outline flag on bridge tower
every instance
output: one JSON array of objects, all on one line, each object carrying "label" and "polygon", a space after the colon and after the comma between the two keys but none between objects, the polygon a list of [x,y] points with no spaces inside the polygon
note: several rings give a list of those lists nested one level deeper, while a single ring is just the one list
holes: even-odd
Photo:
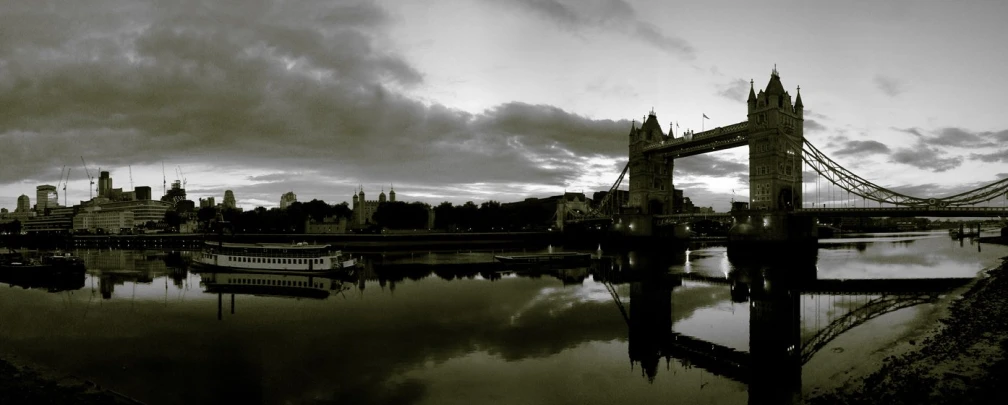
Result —
[{"label": "flag on bridge tower", "polygon": [[709,119],[709,118],[704,112],[703,117],[705,119]]},{"label": "flag on bridge tower", "polygon": [[705,119],[709,119],[709,117],[704,113],[702,113],[703,117],[702,121],[702,132],[704,131],[704,125],[705,121],[703,121]]}]

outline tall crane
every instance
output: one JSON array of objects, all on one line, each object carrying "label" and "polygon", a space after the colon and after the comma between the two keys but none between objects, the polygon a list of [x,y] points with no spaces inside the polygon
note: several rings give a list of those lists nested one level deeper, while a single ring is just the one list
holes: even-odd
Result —
[{"label": "tall crane", "polygon": [[64,179],[63,184],[64,202],[64,206],[68,205],[67,204],[67,191],[66,193],[67,188],[67,184],[69,180],[70,174],[71,169],[72,171],[72,167],[67,169],[65,181]]},{"label": "tall crane", "polygon": [[162,160],[163,183],[163,191],[162,195],[166,195],[166,179],[164,166],[164,162]]},{"label": "tall crane", "polygon": [[179,175],[181,178],[182,185],[182,189],[185,189],[186,183],[187,183],[186,178],[180,166],[177,166],[177,170]]},{"label": "tall crane", "polygon": [[[60,186],[63,181],[64,174],[66,169],[66,165],[63,165],[59,179],[56,186],[57,192],[57,194],[60,187]],[[58,193],[57,195],[57,199],[56,203],[58,204]]]},{"label": "tall crane", "polygon": [[87,176],[88,177],[90,181],[89,192],[89,199],[93,199],[94,184],[95,184],[93,177],[90,173],[82,156],[81,157],[82,163],[84,166]]}]

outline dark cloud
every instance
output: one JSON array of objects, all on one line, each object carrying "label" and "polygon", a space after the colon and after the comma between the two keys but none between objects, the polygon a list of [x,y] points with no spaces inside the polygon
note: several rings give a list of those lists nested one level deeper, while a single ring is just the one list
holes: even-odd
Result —
[{"label": "dark cloud", "polygon": [[890,149],[886,145],[879,142],[870,140],[868,141],[860,141],[855,140],[851,141],[847,141],[845,146],[833,153],[837,155],[863,155],[881,153],[889,153]]},{"label": "dark cloud", "polygon": [[1002,149],[997,151],[986,153],[970,153],[970,159],[974,159],[989,163],[1004,162],[1008,162],[1008,149]]},{"label": "dark cloud", "polygon": [[674,175],[726,177],[730,176],[734,176],[740,173],[748,173],[749,167],[748,162],[743,163],[721,158],[715,155],[707,154],[702,154],[675,160]]},{"label": "dark cloud", "polygon": [[960,128],[943,128],[935,132],[934,136],[926,138],[929,144],[946,146],[963,147],[989,147],[997,145],[989,139],[985,135],[990,133],[977,133],[969,132]]},{"label": "dark cloud", "polygon": [[818,111],[811,110],[807,108],[803,108],[803,114],[804,116],[821,120],[826,120],[829,118],[825,115],[817,112]]},{"label": "dark cloud", "polygon": [[[476,114],[424,103],[398,92],[423,83],[423,75],[398,56],[376,45],[388,22],[387,12],[371,2],[302,2],[279,5],[272,1],[163,1],[147,4],[113,0],[96,0],[39,11],[34,2],[20,2],[0,16],[0,26],[26,28],[17,35],[0,35],[0,143],[5,144],[0,184],[32,178],[55,178],[53,171],[82,154],[91,166],[117,167],[170,161],[176,164],[209,163],[217,168],[247,168],[308,173],[304,179],[328,183],[391,182],[415,185],[417,190],[434,183],[451,188],[474,183],[505,186],[514,183],[560,186],[582,175],[587,158],[625,157],[625,137],[630,122],[589,119],[552,106],[509,102]],[[291,183],[278,178],[260,178],[264,184],[246,187],[287,192]],[[611,1],[615,19],[635,18],[632,10]],[[577,13],[578,22],[589,17]]]},{"label": "dark cloud", "polygon": [[683,39],[665,34],[660,28],[639,18],[631,5],[623,0],[607,0],[592,4],[587,4],[566,0],[510,0],[509,3],[553,21],[562,27],[574,31],[589,29],[602,29],[620,32],[663,51],[689,59],[694,58],[695,49]]},{"label": "dark cloud", "polygon": [[[744,102],[747,98],[751,83],[743,79],[735,79],[729,83],[721,86],[717,93],[717,95],[727,98],[734,101]],[[807,129],[808,120],[806,120],[806,127]]]},{"label": "dark cloud", "polygon": [[899,131],[914,135],[919,138],[918,145],[930,151],[929,146],[982,149],[990,151],[983,153],[971,153],[968,158],[985,162],[1008,162],[1008,149],[997,150],[996,148],[1008,141],[1008,130],[994,131],[972,131],[957,127],[946,127],[928,133],[917,128],[893,128]]},{"label": "dark cloud", "polygon": [[897,78],[880,75],[876,75],[873,80],[876,87],[888,96],[893,97],[897,96],[906,91],[906,86],[904,82]]},{"label": "dark cloud", "polygon": [[917,136],[922,138],[925,136],[919,129],[915,128],[904,128],[906,129],[897,128],[893,127],[893,129],[898,131],[903,132]]},{"label": "dark cloud", "polygon": [[825,131],[826,127],[817,121],[812,119],[804,119],[804,131]]},{"label": "dark cloud", "polygon": [[936,148],[932,148],[919,141],[915,148],[901,148],[892,153],[890,158],[892,162],[901,163],[916,167],[920,169],[936,172],[942,172],[953,169],[960,166],[964,159],[960,156],[956,156],[946,157],[946,153],[940,151]]}]

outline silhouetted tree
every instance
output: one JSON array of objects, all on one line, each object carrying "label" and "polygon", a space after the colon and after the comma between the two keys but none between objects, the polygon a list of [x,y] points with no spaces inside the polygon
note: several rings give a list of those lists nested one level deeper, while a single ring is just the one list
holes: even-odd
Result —
[{"label": "silhouetted tree", "polygon": [[182,222],[182,217],[177,211],[169,210],[165,212],[163,220],[167,227],[172,228],[178,229]]},{"label": "silhouetted tree", "polygon": [[449,231],[456,227],[458,222],[455,214],[455,208],[451,202],[446,201],[441,203],[433,209],[435,217],[434,227],[437,229]]}]

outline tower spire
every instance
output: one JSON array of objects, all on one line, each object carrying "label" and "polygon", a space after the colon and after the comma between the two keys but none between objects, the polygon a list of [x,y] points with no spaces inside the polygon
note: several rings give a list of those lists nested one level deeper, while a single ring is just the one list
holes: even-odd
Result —
[{"label": "tower spire", "polygon": [[750,81],[750,92],[748,97],[748,101],[754,101],[756,100],[756,96],[754,90],[754,81],[752,78]]},{"label": "tower spire", "polygon": [[800,86],[797,86],[797,93],[795,103],[794,105],[795,109],[803,109],[803,105],[800,94]]}]

